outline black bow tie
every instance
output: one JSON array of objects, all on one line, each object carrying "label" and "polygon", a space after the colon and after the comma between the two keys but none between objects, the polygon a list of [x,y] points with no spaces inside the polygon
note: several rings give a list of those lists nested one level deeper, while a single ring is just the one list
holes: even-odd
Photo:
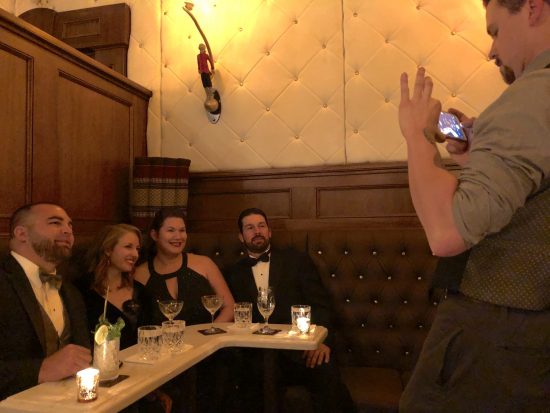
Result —
[{"label": "black bow tie", "polygon": [[62,276],[59,274],[52,274],[40,271],[39,274],[40,280],[44,283],[48,283],[53,287],[57,289],[61,288],[62,280]]},{"label": "black bow tie", "polygon": [[265,262],[269,262],[270,258],[269,256],[270,252],[271,251],[266,251],[261,255],[257,258],[251,257],[249,256],[244,259],[244,264],[251,267],[255,266],[259,261]]}]

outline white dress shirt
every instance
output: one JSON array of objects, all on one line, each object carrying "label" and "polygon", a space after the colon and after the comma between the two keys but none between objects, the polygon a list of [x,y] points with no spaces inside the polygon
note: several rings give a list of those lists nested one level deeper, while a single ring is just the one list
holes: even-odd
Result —
[{"label": "white dress shirt", "polygon": [[51,286],[49,282],[42,283],[39,276],[39,267],[31,261],[11,250],[11,255],[16,259],[23,269],[33,289],[33,291],[38,302],[49,317],[59,336],[62,334],[64,328],[63,305],[59,292],[55,287]]}]

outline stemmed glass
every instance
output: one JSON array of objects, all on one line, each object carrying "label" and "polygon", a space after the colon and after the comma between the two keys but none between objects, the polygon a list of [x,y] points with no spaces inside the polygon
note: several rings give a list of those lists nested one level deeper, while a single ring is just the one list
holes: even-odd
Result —
[{"label": "stemmed glass", "polygon": [[160,300],[158,302],[159,308],[163,315],[172,323],[174,319],[181,311],[183,307],[183,301],[179,300]]},{"label": "stemmed glass", "polygon": [[275,330],[271,329],[268,325],[268,320],[270,316],[274,310],[275,306],[275,297],[273,291],[271,287],[264,288],[263,286],[258,289],[257,305],[259,311],[264,318],[264,326],[257,332],[260,334],[272,334]]},{"label": "stemmed glass", "polygon": [[204,332],[207,334],[214,334],[225,331],[221,329],[214,327],[214,315],[222,306],[224,301],[222,296],[216,295],[207,295],[201,297],[202,303],[205,308],[211,315],[211,327]]}]

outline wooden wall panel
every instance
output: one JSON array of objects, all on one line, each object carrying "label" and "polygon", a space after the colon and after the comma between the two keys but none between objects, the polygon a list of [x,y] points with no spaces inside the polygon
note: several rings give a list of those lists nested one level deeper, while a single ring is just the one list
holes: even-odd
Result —
[{"label": "wooden wall panel", "polygon": [[[190,232],[216,233],[237,231],[236,219],[242,208],[259,207],[267,213],[271,220],[271,226],[274,230],[297,231],[323,230],[331,231],[361,229],[416,228],[421,227],[414,210],[409,192],[407,166],[405,161],[306,168],[272,169],[211,173],[191,173],[189,183],[188,226]],[[447,169],[457,170],[456,165],[448,163]]]},{"label": "wooden wall panel", "polygon": [[45,8],[34,8],[22,13],[19,17],[61,40],[114,70],[125,75],[127,71],[127,54],[129,43],[131,24],[131,14],[130,7],[124,3],[60,12]]},{"label": "wooden wall panel", "polygon": [[0,205],[0,232],[7,232],[7,220],[13,210],[18,206],[25,203],[30,196],[26,178],[29,172],[29,140],[32,132],[29,118],[32,112],[32,103],[30,92],[32,85],[32,78],[28,78],[32,70],[32,59],[28,56],[21,53],[0,41],[0,88],[2,95],[0,102]]},{"label": "wooden wall panel", "polygon": [[[125,101],[110,93],[80,79],[60,73],[57,99],[65,103],[58,106],[57,117],[59,143],[62,150],[59,168],[60,202],[72,211],[77,211],[78,215],[73,214],[73,218],[78,219],[84,218],[104,220],[109,217],[116,217],[118,211],[128,205],[128,194],[129,178],[114,185],[105,185],[105,182],[113,182],[121,177],[128,178],[128,160],[133,158],[131,118],[131,102]],[[82,182],[87,182],[86,192],[91,196],[84,197],[74,196],[82,190]],[[88,136],[93,138],[82,142],[81,131],[87,131]]]},{"label": "wooden wall panel", "polygon": [[63,205],[74,220],[77,235],[83,238],[96,232],[100,226],[112,222],[129,221],[129,191],[134,156],[146,156],[147,107],[151,92],[20,19],[0,10],[0,87],[3,92],[1,118],[3,147],[0,153],[0,188],[3,192],[0,204],[0,238],[7,238],[8,218],[14,208],[26,202],[49,201]]},{"label": "wooden wall panel", "polygon": [[217,194],[213,193],[208,194],[194,193],[192,201],[189,203],[188,216],[198,221],[221,220],[227,220],[235,222],[236,218],[241,211],[251,205],[264,209],[269,209],[272,216],[279,218],[291,218],[291,211],[292,203],[290,189],[278,191],[269,191],[221,193]]},{"label": "wooden wall panel", "polygon": [[378,217],[400,217],[415,216],[415,213],[410,196],[408,187],[403,185],[389,185],[384,187],[372,186],[365,187],[323,188],[317,189],[317,218],[364,218],[369,217],[373,218]]},{"label": "wooden wall panel", "polygon": [[188,224],[191,232],[236,232],[236,217],[242,209],[249,207],[261,207],[269,216],[274,230],[334,230],[339,229],[391,227],[420,227],[409,195],[406,162],[307,168],[277,169],[213,173],[191,173],[189,186]]}]

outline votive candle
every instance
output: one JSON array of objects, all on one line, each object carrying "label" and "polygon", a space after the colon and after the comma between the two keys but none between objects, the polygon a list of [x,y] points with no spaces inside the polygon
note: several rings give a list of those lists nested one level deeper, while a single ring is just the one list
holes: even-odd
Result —
[{"label": "votive candle", "polygon": [[77,398],[78,402],[89,402],[93,401],[97,399],[97,395],[99,378],[99,370],[91,367],[80,371],[76,373],[77,393]]},{"label": "votive candle", "polygon": [[310,318],[308,317],[298,317],[296,321],[296,325],[301,334],[305,334],[308,333],[310,326]]}]

